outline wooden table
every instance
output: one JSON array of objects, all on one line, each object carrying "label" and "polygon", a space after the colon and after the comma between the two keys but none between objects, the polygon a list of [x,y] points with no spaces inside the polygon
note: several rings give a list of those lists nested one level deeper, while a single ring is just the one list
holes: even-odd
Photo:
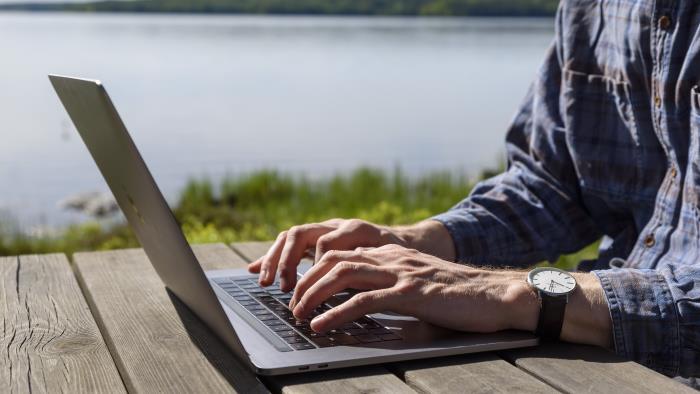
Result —
[{"label": "wooden table", "polygon": [[[295,393],[366,393],[553,392],[678,393],[694,391],[638,364],[624,360],[606,351],[591,347],[560,344],[498,353],[487,353],[276,377],[260,377],[249,372],[191,312],[167,292],[141,249],[75,254],[72,263],[62,254],[34,256],[0,257],[3,329],[0,362],[0,393],[29,392],[98,392],[110,393],[135,392],[144,393],[167,392],[205,393],[222,392],[261,393],[274,392]],[[241,267],[266,251],[268,243],[239,243],[228,247],[222,244],[195,246],[195,252],[205,269]]]}]

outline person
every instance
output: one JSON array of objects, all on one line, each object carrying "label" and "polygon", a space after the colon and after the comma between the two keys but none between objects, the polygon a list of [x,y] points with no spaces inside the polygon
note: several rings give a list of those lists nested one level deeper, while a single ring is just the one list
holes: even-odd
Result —
[{"label": "person", "polygon": [[[411,226],[387,227],[356,220],[335,220],[295,226],[281,233],[265,256],[250,265],[251,272],[259,272],[261,285],[269,285],[278,271],[283,291],[295,290],[290,304],[296,317],[306,318],[321,301],[344,288],[367,290],[310,321],[314,331],[326,331],[369,313],[388,310],[413,316],[447,328],[477,332],[490,332],[505,329],[536,330],[541,307],[537,292],[527,282],[524,267],[576,251],[602,237],[598,259],[581,262],[573,276],[578,284],[568,299],[559,340],[601,346],[669,376],[700,377],[700,88],[700,7],[695,0],[563,0],[557,10],[554,42],[506,136],[508,168],[501,174],[478,184],[469,196],[447,212]],[[315,265],[296,283],[296,267],[307,249],[315,250]]]}]

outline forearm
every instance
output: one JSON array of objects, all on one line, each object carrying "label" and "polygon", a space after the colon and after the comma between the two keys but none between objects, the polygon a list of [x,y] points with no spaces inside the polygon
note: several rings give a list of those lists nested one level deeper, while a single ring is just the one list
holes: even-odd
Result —
[{"label": "forearm", "polygon": [[427,220],[408,226],[397,226],[392,228],[392,231],[405,242],[406,247],[418,250],[424,253],[432,255],[447,261],[455,261],[455,252],[454,243],[451,236],[442,223],[434,220]]},{"label": "forearm", "polygon": [[[612,328],[609,308],[599,281],[593,274],[581,273],[572,273],[577,282],[577,287],[569,297],[560,339],[567,342],[595,345],[607,348],[612,348]],[[522,273],[520,289],[515,291],[516,296],[511,299],[514,313],[513,328],[535,332],[540,311],[539,301],[537,294],[525,281],[526,273]]]}]

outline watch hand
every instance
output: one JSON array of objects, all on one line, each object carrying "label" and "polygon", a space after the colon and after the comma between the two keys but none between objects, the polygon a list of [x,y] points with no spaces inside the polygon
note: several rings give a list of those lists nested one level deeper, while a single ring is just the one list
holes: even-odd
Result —
[{"label": "watch hand", "polygon": [[553,280],[552,279],[551,283],[564,287],[566,287],[566,286],[559,283]]}]

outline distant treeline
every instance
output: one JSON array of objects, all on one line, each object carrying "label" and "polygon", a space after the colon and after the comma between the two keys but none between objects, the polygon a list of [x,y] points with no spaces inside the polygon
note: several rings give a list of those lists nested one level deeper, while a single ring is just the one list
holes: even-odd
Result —
[{"label": "distant treeline", "polygon": [[103,1],[84,3],[40,3],[30,3],[7,5],[1,5],[0,9],[46,11],[131,12],[211,13],[262,14],[348,15],[425,15],[448,16],[544,16],[553,15],[559,0],[132,0],[130,1]]}]

